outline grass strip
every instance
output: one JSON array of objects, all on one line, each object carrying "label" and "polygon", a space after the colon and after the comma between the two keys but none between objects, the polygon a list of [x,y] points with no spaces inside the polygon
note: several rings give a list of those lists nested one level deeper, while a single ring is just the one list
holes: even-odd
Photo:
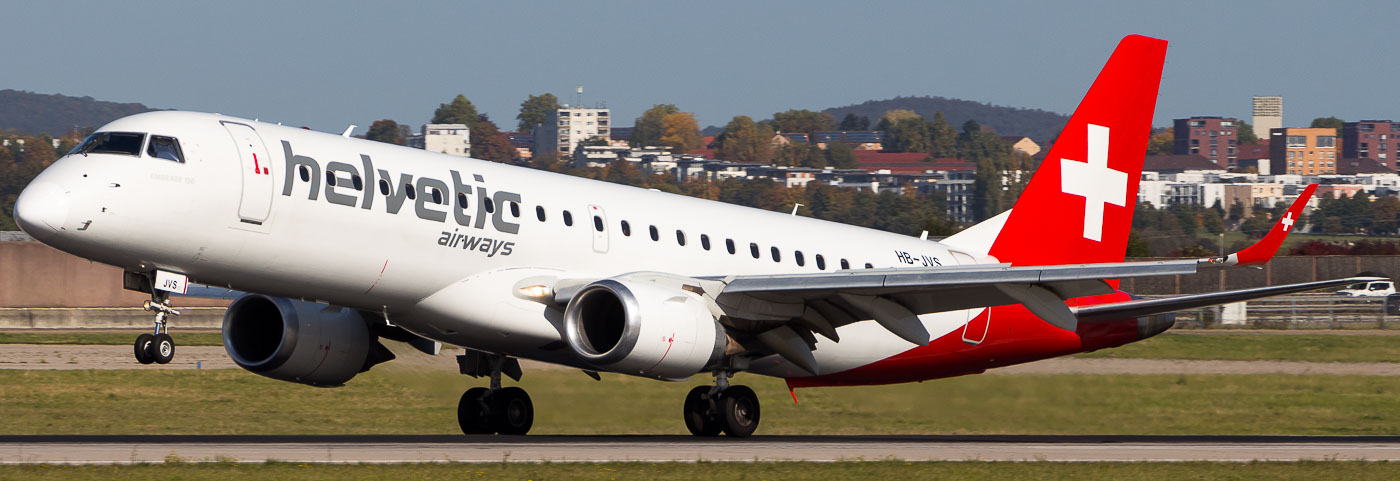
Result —
[{"label": "grass strip", "polygon": [[203,480],[256,479],[350,481],[364,479],[558,479],[593,480],[638,479],[749,480],[772,479],[797,480],[865,479],[1054,480],[1099,480],[1222,479],[1240,480],[1341,480],[1394,479],[1400,475],[1400,464],[1387,462],[1329,461],[1229,463],[1214,462],[1063,463],[1059,462],[908,462],[894,461],[811,463],[807,462],[691,463],[394,464],[384,465],[334,465],[275,463],[240,464],[228,463],[185,463],[176,461],[163,464],[91,466],[0,465],[0,479],[51,480],[165,479]]},{"label": "grass strip", "polygon": [[[95,333],[73,332],[52,333],[40,332],[0,332],[0,344],[34,344],[57,345],[131,345],[138,335],[149,330],[137,331],[133,330],[128,332],[103,332]],[[217,346],[223,344],[221,332],[181,332],[171,331],[176,340],[177,345],[186,346]]]},{"label": "grass strip", "polygon": [[[762,434],[1239,434],[1400,435],[1400,412],[1394,409],[1400,377],[1307,375],[1066,375],[971,376],[903,385],[801,389],[795,405],[782,380],[740,374],[733,382],[753,387],[763,403]],[[317,388],[274,380],[240,370],[0,371],[0,433],[18,434],[458,434],[455,409],[462,391],[485,382],[448,372],[383,366],[366,372],[340,388]],[[691,386],[710,383],[705,378],[675,384],[605,373],[601,383],[574,371],[528,371],[520,385],[528,390],[537,410],[532,434],[686,434],[680,414],[682,399]],[[153,417],[151,406],[164,406],[166,413]]]}]

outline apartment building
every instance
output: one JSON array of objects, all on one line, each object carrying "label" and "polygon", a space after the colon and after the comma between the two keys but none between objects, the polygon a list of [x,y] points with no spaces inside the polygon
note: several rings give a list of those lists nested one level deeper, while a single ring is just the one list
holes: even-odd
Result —
[{"label": "apartment building", "polygon": [[1222,167],[1236,168],[1237,129],[1239,125],[1238,119],[1215,116],[1198,116],[1189,118],[1174,120],[1174,134],[1173,155],[1199,155]]},{"label": "apartment building", "polygon": [[1400,123],[1395,123],[1390,120],[1363,120],[1355,122],[1344,122],[1342,132],[1342,148],[1341,157],[1351,159],[1373,159],[1377,163],[1393,171],[1396,170],[1396,161],[1400,156],[1400,140],[1395,137],[1400,134]]},{"label": "apartment building", "polygon": [[1335,128],[1277,128],[1270,131],[1270,174],[1275,175],[1283,174],[1304,175],[1329,175],[1336,174],[1336,166],[1339,156]]},{"label": "apartment building", "polygon": [[555,152],[560,159],[568,158],[580,142],[596,137],[605,141],[610,141],[610,110],[605,108],[573,108],[566,106],[549,112],[544,123],[535,129],[535,156],[545,152]]}]

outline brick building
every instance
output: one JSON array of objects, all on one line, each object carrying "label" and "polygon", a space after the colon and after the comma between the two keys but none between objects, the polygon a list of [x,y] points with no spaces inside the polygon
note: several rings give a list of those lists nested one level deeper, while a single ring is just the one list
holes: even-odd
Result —
[{"label": "brick building", "polygon": [[1344,122],[1342,132],[1342,149],[1340,157],[1351,159],[1371,159],[1392,171],[1396,170],[1396,161],[1400,156],[1400,140],[1395,137],[1400,134],[1400,123],[1393,123],[1389,120],[1362,120],[1357,122]]},{"label": "brick building", "polygon": [[1238,119],[1213,116],[1198,116],[1185,119],[1174,119],[1174,134],[1173,155],[1199,155],[1208,159],[1222,167],[1236,168],[1237,128],[1239,124]]}]

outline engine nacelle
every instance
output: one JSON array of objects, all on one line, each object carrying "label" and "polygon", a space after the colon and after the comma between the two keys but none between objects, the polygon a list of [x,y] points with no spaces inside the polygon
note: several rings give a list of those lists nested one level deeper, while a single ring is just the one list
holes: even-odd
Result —
[{"label": "engine nacelle", "polygon": [[247,294],[234,301],[229,307],[223,320],[223,338],[226,351],[236,364],[245,369],[270,378],[322,387],[339,386],[375,364],[393,358],[392,353],[379,343],[362,314],[356,310],[256,294]]},{"label": "engine nacelle", "polygon": [[671,279],[654,279],[622,277],[597,281],[582,288],[574,295],[565,311],[565,325],[567,342],[578,357],[598,367],[620,373],[669,380],[685,379],[721,361],[728,339],[708,301],[699,294],[682,288],[682,284]]}]

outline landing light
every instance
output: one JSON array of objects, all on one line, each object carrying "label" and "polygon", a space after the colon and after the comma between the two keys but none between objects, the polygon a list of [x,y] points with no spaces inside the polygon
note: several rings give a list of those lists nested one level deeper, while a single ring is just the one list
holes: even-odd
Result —
[{"label": "landing light", "polygon": [[553,290],[550,286],[544,285],[529,285],[519,289],[520,294],[528,298],[541,299],[552,295]]}]

